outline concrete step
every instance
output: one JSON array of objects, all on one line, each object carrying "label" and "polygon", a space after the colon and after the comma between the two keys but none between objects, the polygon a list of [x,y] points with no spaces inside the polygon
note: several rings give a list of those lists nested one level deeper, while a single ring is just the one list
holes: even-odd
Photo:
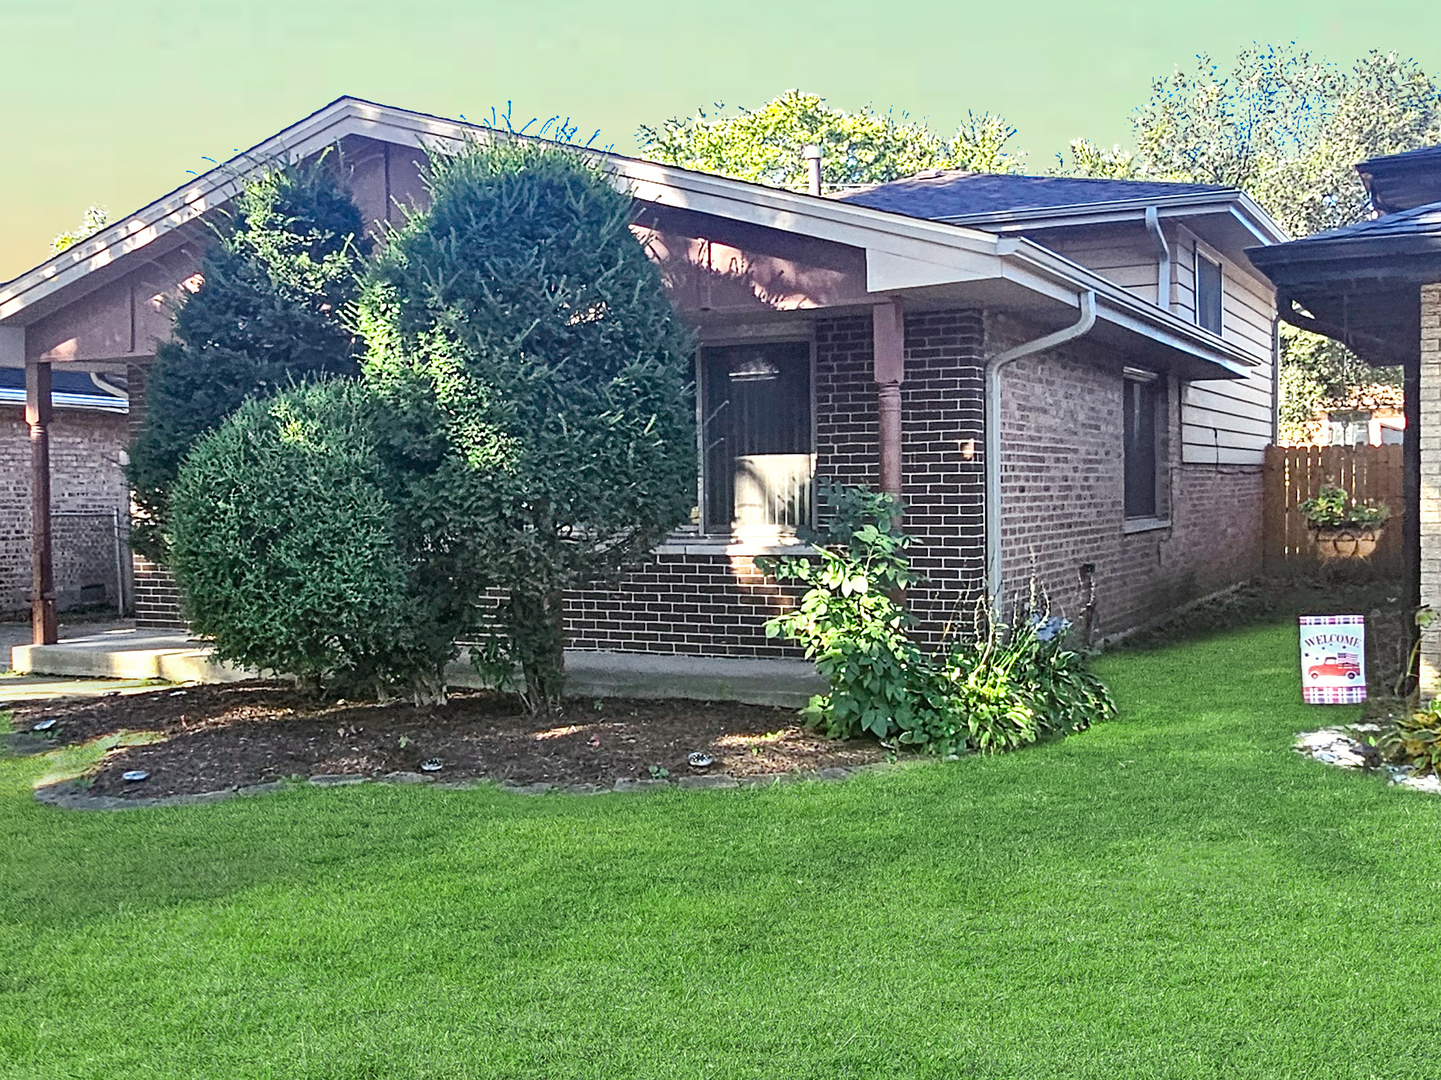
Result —
[{"label": "concrete step", "polygon": [[[724,700],[799,708],[814,694],[824,692],[825,685],[808,661],[785,659],[741,659],[575,650],[566,653],[567,693],[579,697],[683,698],[693,700]],[[172,682],[225,683],[256,677],[256,673],[216,661],[207,645],[183,632],[121,629],[46,645],[17,645],[12,650],[12,667],[17,673],[134,680],[161,679]],[[483,684],[464,657],[447,669],[447,680],[452,686],[477,687]]]}]

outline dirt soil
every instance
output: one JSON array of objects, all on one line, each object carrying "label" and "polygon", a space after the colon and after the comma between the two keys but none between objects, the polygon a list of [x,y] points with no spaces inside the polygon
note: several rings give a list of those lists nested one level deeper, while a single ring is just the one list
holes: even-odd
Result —
[{"label": "dirt soil", "polygon": [[[860,765],[885,759],[886,751],[872,741],[834,741],[800,727],[795,710],[730,703],[616,699],[570,700],[561,715],[534,719],[523,713],[514,697],[483,691],[461,691],[442,706],[418,708],[406,703],[376,704],[317,699],[282,683],[252,683],[157,689],[154,693],[27,705],[13,709],[14,731],[25,732],[42,719],[53,718],[56,745],[78,743],[123,730],[158,731],[166,741],[118,749],[107,756],[93,779],[92,794],[142,798],[213,791],[298,776],[333,775],[381,776],[393,772],[415,773],[424,760],[437,757],[444,764],[434,779],[448,781],[482,778],[515,783],[611,784],[620,779],[652,779],[652,765],[674,778],[693,773],[685,760],[692,751],[708,752],[715,761],[706,772],[745,776]],[[125,782],[120,774],[137,768],[151,774],[144,783]]]}]

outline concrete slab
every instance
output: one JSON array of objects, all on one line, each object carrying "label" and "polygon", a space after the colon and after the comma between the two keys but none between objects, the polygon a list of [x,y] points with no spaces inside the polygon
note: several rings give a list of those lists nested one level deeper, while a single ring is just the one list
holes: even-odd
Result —
[{"label": "concrete slab", "polygon": [[0,674],[0,706],[68,698],[134,694],[151,692],[169,687],[169,683],[157,683],[151,680],[80,679],[61,676]]},{"label": "concrete slab", "polygon": [[[729,659],[689,656],[569,650],[566,655],[568,693],[580,697],[684,698],[694,700],[724,700],[799,708],[814,694],[824,692],[825,685],[808,661],[779,659]],[[16,672],[41,675],[137,680],[160,679],[170,682],[220,683],[255,677],[255,673],[217,662],[204,642],[192,638],[182,631],[140,631],[133,628],[114,628],[47,646],[17,645],[12,649],[12,665]],[[474,687],[482,685],[474,670],[463,660],[449,667],[446,680],[453,686]]]},{"label": "concrete slab", "polygon": [[129,627],[112,629],[91,635],[63,640],[53,645],[16,645],[11,650],[11,666],[16,673],[133,680],[160,679],[169,682],[219,683],[237,681],[255,676],[243,670],[215,661],[208,646],[182,631],[139,630]]}]

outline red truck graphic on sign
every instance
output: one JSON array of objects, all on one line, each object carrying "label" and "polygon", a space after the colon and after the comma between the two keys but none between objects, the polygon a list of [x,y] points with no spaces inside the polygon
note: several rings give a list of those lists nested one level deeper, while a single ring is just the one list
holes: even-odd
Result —
[{"label": "red truck graphic on sign", "polygon": [[1361,669],[1358,655],[1354,653],[1340,653],[1333,656],[1328,656],[1319,664],[1312,665],[1306,673],[1312,681],[1325,677],[1336,678],[1344,678],[1351,682],[1360,677]]}]

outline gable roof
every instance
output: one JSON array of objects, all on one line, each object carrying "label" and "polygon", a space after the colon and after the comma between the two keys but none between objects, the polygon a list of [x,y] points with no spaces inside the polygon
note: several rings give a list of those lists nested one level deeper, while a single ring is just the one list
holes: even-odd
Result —
[{"label": "gable roof", "polygon": [[[866,289],[880,299],[906,292],[979,281],[1018,291],[1058,309],[1078,309],[1082,293],[1095,293],[1099,321],[1198,363],[1206,378],[1242,376],[1259,361],[1242,349],[1133,294],[1096,273],[1024,237],[1001,236],[949,222],[933,221],[850,202],[805,194],[595,150],[617,182],[638,200],[859,248],[866,257]],[[474,140],[515,136],[477,125],[343,96],[293,125],[0,286],[0,365],[24,327],[120,274],[127,266],[180,241],[175,234],[230,200],[251,177],[280,162],[300,161],[347,137],[357,136],[435,153]],[[1224,189],[1202,197],[1233,200],[1239,193]]]}]

